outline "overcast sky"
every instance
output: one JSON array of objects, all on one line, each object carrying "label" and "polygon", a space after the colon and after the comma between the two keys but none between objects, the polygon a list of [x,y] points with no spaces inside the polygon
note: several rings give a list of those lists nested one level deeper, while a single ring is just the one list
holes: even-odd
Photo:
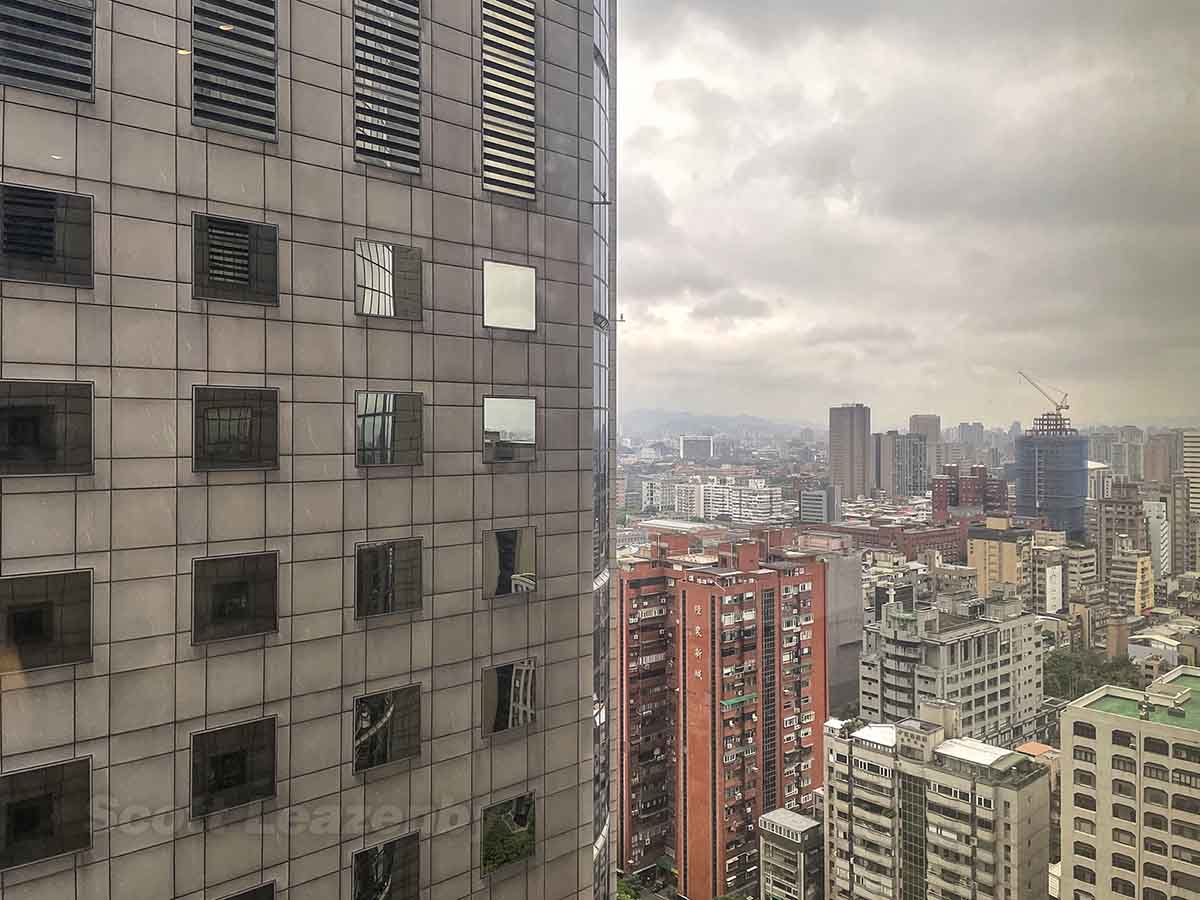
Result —
[{"label": "overcast sky", "polygon": [[1070,392],[1076,422],[1142,423],[1177,418],[1200,421],[1200,7],[1198,0],[1003,0],[623,0],[619,36],[619,202],[620,402],[628,409],[653,407],[826,422],[830,404],[865,401],[877,426],[906,425],[910,412],[938,412],[947,426],[969,418],[996,424],[1029,420],[1048,404],[1015,374],[1021,367]]}]

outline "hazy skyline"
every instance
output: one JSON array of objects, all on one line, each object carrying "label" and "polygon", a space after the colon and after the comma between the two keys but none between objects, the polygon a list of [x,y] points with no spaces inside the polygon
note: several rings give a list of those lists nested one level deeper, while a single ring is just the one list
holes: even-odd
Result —
[{"label": "hazy skyline", "polygon": [[620,149],[619,292],[625,322],[620,333],[620,401],[626,409],[650,407],[825,422],[830,404],[864,401],[880,425],[906,425],[910,412],[937,412],[947,427],[963,420],[1027,423],[1049,404],[1015,373],[1022,368],[1070,392],[1073,418],[1085,424],[1199,419],[1191,390],[1200,380],[1197,240],[1200,236],[1200,63],[1200,4],[1019,1],[986,5],[908,0],[769,0],[741,5],[719,0],[658,0],[623,6],[619,82]]}]

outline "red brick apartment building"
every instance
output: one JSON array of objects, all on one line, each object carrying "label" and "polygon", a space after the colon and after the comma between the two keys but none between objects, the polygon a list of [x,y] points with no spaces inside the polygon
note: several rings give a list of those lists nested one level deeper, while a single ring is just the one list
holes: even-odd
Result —
[{"label": "red brick apartment building", "polygon": [[692,900],[708,900],[727,893],[754,894],[758,881],[757,816],[779,807],[808,809],[821,782],[822,725],[827,715],[825,657],[825,564],[815,555],[764,563],[760,555],[781,544],[779,536],[767,533],[753,541],[720,546],[715,564],[699,559],[685,536],[663,536],[652,543],[651,558],[622,565],[619,575],[621,629],[621,869],[629,875],[660,866],[674,870],[678,892]]}]

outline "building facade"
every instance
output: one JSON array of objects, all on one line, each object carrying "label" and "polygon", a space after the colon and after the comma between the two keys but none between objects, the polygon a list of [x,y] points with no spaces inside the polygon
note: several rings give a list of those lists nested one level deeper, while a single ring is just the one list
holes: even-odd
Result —
[{"label": "building facade", "polygon": [[1005,584],[1020,588],[1029,587],[1032,571],[1033,532],[1028,529],[1014,527],[1010,519],[998,517],[988,517],[983,525],[971,525],[967,531],[967,565],[975,568],[978,576],[978,589],[981,596],[987,596],[993,589]]},{"label": "building facade", "polygon": [[940,466],[938,449],[942,442],[941,423],[940,416],[935,414],[912,414],[909,420],[909,433],[924,436],[926,447],[926,455],[929,477],[940,471]]},{"label": "building facade", "polygon": [[832,483],[840,487],[844,498],[851,500],[868,494],[871,488],[869,472],[871,458],[870,445],[870,408],[862,404],[847,404],[829,409],[829,469]]},{"label": "building facade", "polygon": [[1069,540],[1082,540],[1086,537],[1085,518],[1085,501],[1088,496],[1088,437],[1080,435],[1060,413],[1046,413],[1036,418],[1033,426],[1016,438],[1016,515],[1023,517],[1045,517],[1050,528],[1066,532]]},{"label": "building facade", "polygon": [[820,819],[798,814],[788,809],[777,809],[760,816],[758,822],[760,873],[759,900],[824,900],[824,876],[822,826]]},{"label": "building facade", "polygon": [[818,489],[799,491],[799,510],[801,523],[812,524],[824,524],[841,521],[841,488],[836,485],[830,484]]},{"label": "building facade", "polygon": [[344,898],[494,895],[574,898],[608,893],[607,690],[607,491],[612,340],[611,134],[595,128],[611,115],[613,4],[543,6],[528,0],[354,1],[339,5],[255,0],[229,5],[4,4],[0,62],[4,135],[0,190],[0,409],[7,441],[0,467],[0,591],[12,614],[3,697],[4,887],[33,900],[115,896]]}]

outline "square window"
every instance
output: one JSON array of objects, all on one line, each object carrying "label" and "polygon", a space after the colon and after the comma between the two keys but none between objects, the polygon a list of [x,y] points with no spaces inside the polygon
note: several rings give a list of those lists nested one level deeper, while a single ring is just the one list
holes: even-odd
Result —
[{"label": "square window", "polygon": [[209,731],[193,733],[191,737],[192,764],[190,809],[192,818],[200,818],[219,811],[273,798],[276,794],[276,718],[272,716]]},{"label": "square window", "polygon": [[536,659],[527,659],[484,669],[482,673],[482,685],[481,728],[484,736],[495,735],[536,722]]},{"label": "square window", "polygon": [[76,570],[66,572],[0,577],[0,673],[27,671],[46,667],[90,662],[92,658],[92,570]]},{"label": "square window", "polygon": [[379,845],[356,852],[353,856],[353,900],[417,900],[420,896],[420,833],[414,832]]},{"label": "square window", "polygon": [[193,214],[193,295],[195,299],[235,302],[274,306],[279,306],[278,273],[278,229],[275,225]]},{"label": "square window", "polygon": [[492,599],[519,594],[533,593],[537,591],[536,530],[532,525],[519,528],[484,532],[483,539],[483,568],[484,572],[483,593],[484,599]]},{"label": "square window", "polygon": [[485,327],[525,331],[536,331],[536,270],[532,267],[485,260],[483,268],[483,317]]},{"label": "square window", "polygon": [[270,633],[278,631],[278,551],[270,551],[254,554],[193,559],[192,569],[193,581],[193,607],[192,642],[197,644]]},{"label": "square window", "polygon": [[411,465],[422,465],[423,447],[423,395],[419,393],[404,393],[356,391],[356,467]]},{"label": "square window", "polygon": [[355,618],[359,619],[373,616],[418,611],[422,605],[422,575],[423,545],[421,537],[381,542],[356,544],[356,573]]},{"label": "square window", "polygon": [[421,744],[421,686],[417,684],[360,697],[355,699],[354,750],[353,770],[356,774],[375,768],[419,756]]},{"label": "square window", "polygon": [[422,257],[421,248],[360,239],[355,240],[355,311],[357,315],[420,321],[423,315],[422,300],[423,296]]},{"label": "square window", "polygon": [[0,831],[4,839],[0,851],[0,870],[19,866],[89,849],[91,845],[90,808],[91,792],[91,758],[87,757],[66,762],[0,775],[0,815],[3,821]]},{"label": "square window", "polygon": [[224,900],[274,900],[275,896],[275,881],[267,883],[222,899]]},{"label": "square window", "polygon": [[195,386],[193,397],[193,472],[279,469],[279,425],[278,390],[266,388]]},{"label": "square window", "polygon": [[481,875],[486,876],[500,869],[533,858],[536,848],[536,810],[534,794],[530,793],[486,807],[482,814],[480,849],[481,857],[480,861]]},{"label": "square window", "polygon": [[529,398],[484,397],[483,402],[483,459],[485,463],[527,462],[534,461],[536,454],[536,400]]},{"label": "square window", "polygon": [[92,197],[11,185],[0,185],[0,280],[21,281],[88,289],[94,287],[93,272]]},{"label": "square window", "polygon": [[0,380],[0,476],[93,475],[93,388],[92,383]]}]

